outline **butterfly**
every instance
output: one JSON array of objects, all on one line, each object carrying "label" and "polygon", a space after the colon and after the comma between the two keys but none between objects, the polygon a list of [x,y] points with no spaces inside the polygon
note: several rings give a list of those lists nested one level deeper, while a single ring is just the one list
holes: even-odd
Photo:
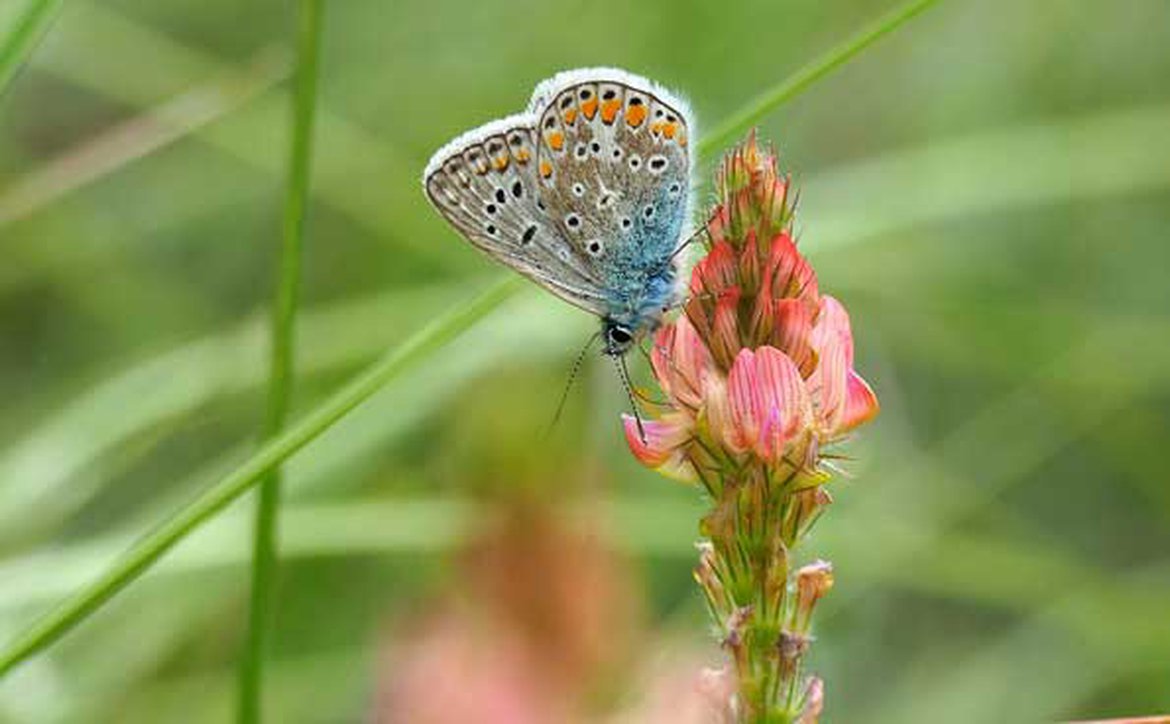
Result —
[{"label": "butterfly", "polygon": [[618,358],[659,327],[665,314],[680,300],[678,257],[690,227],[692,156],[689,147],[693,125],[687,104],[654,82],[617,68],[590,68],[564,71],[538,84],[525,112],[496,120],[462,134],[438,150],[426,166],[422,180],[427,197],[444,218],[474,246],[568,302],[599,317],[606,354]]}]

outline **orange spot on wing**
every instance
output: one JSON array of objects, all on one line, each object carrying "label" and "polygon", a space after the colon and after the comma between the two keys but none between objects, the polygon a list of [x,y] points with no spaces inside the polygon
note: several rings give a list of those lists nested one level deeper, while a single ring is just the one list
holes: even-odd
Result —
[{"label": "orange spot on wing", "polygon": [[543,178],[547,178],[551,177],[553,169],[550,163],[546,161],[542,161],[540,164],[540,173]]},{"label": "orange spot on wing", "polygon": [[661,134],[663,127],[666,124],[662,121],[656,121],[650,124],[650,130],[652,134],[657,135]]},{"label": "orange spot on wing", "polygon": [[592,120],[596,113],[598,106],[598,101],[595,96],[580,104],[581,111],[588,119]]},{"label": "orange spot on wing", "polygon": [[604,101],[601,105],[601,116],[604,123],[611,124],[616,116],[621,106],[621,101],[617,99],[611,99],[613,100]]},{"label": "orange spot on wing", "polygon": [[685,132],[681,131],[678,134],[677,142],[680,146],[685,148],[687,145],[687,136]]},{"label": "orange spot on wing", "polygon": [[516,150],[514,154],[517,161],[521,163],[526,163],[530,159],[530,155],[527,149],[522,148],[517,150]]},{"label": "orange spot on wing", "polygon": [[676,123],[666,123],[663,128],[663,134],[665,138],[670,139],[674,138],[678,127]]},{"label": "orange spot on wing", "polygon": [[507,167],[509,163],[509,159],[507,155],[503,155],[494,159],[494,166],[496,170],[500,171],[504,171]]},{"label": "orange spot on wing", "polygon": [[633,105],[627,108],[625,116],[627,124],[631,127],[639,127],[645,119],[647,114],[646,109],[644,105]]},{"label": "orange spot on wing", "polygon": [[572,125],[577,117],[578,111],[577,109],[572,107],[564,111],[563,116],[564,121],[566,125]]},{"label": "orange spot on wing", "polygon": [[558,151],[562,150],[564,146],[564,138],[562,133],[558,131],[553,131],[547,135],[546,140],[551,149]]}]

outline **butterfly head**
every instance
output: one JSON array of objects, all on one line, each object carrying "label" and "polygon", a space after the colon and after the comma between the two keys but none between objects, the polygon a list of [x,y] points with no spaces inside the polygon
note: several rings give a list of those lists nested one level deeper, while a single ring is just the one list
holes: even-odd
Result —
[{"label": "butterfly head", "polygon": [[606,317],[602,323],[602,334],[605,346],[604,351],[607,356],[624,356],[636,342],[639,336],[638,330]]}]

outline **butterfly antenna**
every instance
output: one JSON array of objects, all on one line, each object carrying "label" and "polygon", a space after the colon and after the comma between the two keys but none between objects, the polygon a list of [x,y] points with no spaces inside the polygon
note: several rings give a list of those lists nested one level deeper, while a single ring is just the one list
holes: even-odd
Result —
[{"label": "butterfly antenna", "polygon": [[667,259],[665,265],[669,265],[679,254],[703,235],[708,233],[707,225],[705,224],[692,234],[675,249]]},{"label": "butterfly antenna", "polygon": [[629,375],[624,356],[618,355],[613,356],[615,365],[631,406],[641,441],[646,444],[647,440],[638,406],[633,393],[633,387],[630,381]]},{"label": "butterfly antenna", "polygon": [[546,432],[546,437],[558,423],[567,402],[568,397],[585,358],[590,349],[600,336],[601,332],[595,332],[589,339],[585,345],[578,354],[571,368],[570,374],[557,406],[554,416]]}]

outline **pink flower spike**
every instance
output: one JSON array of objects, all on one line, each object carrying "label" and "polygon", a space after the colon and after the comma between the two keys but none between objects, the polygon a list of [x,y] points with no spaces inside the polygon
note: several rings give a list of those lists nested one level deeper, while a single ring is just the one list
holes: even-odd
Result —
[{"label": "pink flower spike", "polygon": [[635,456],[642,464],[675,478],[686,480],[694,480],[694,471],[684,457],[683,445],[692,437],[691,419],[684,413],[669,413],[658,419],[646,420],[642,424],[645,434],[645,441],[640,434],[636,419],[631,415],[622,415],[623,426],[628,445]]}]

